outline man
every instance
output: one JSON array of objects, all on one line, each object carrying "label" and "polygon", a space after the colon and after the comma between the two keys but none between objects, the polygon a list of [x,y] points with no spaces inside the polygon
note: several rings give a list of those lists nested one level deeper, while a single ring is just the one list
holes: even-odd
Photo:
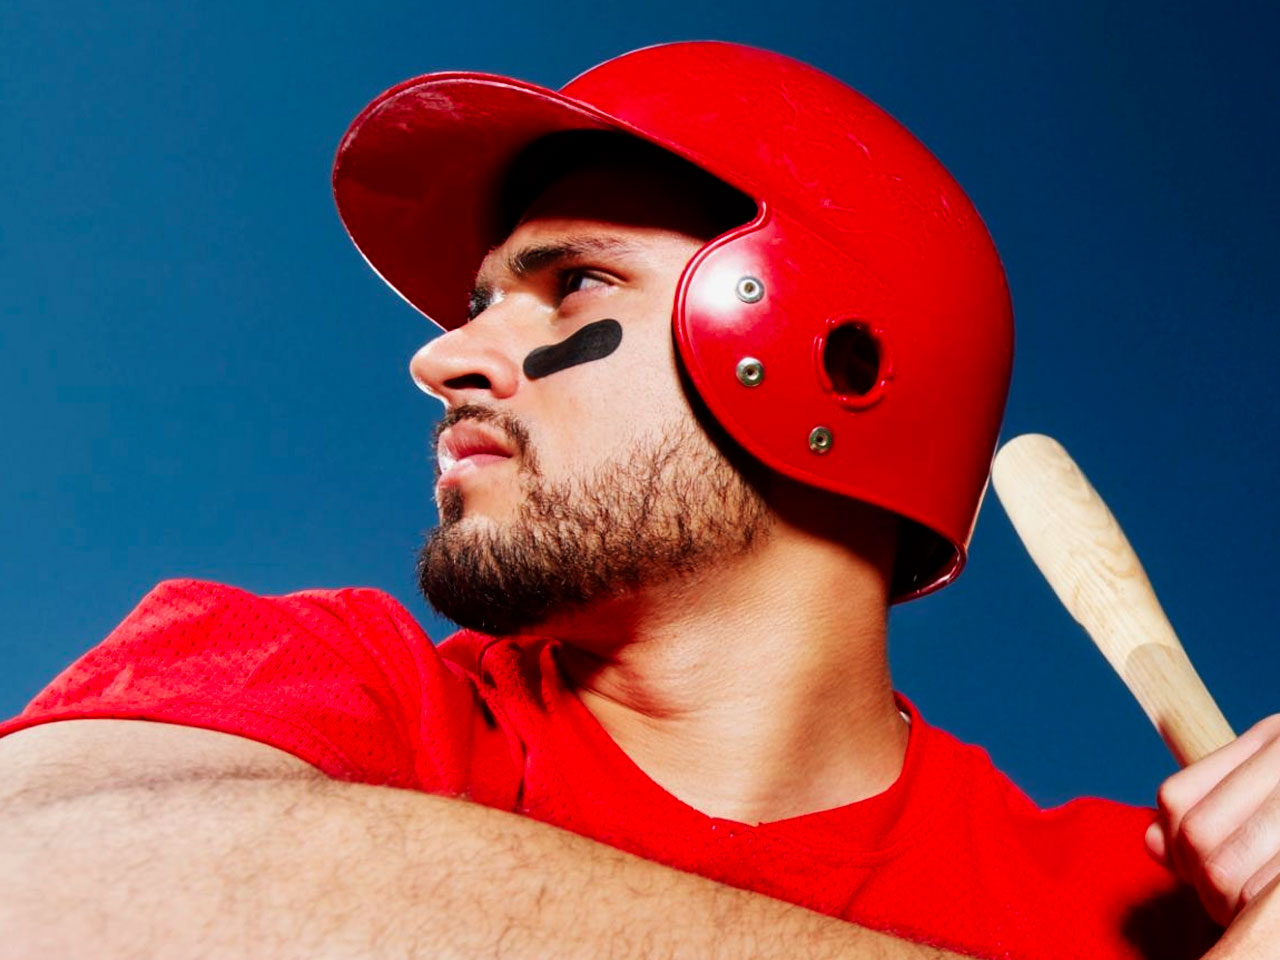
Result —
[{"label": "man", "polygon": [[1011,956],[1201,956],[1228,925],[1212,956],[1264,956],[1278,927],[1275,718],[1166,784],[1158,828],[1149,813],[1095,800],[1039,812],[975,750],[930,727],[891,687],[885,655],[887,606],[949,583],[962,566],[1007,387],[1011,316],[995,250],[960,188],[900,126],[844,86],[787,58],[726,44],[672,44],[602,64],[557,94],[501,78],[441,73],[388,91],[355,120],[334,174],[340,212],[362,253],[397,290],[448,330],[413,358],[414,379],[444,402],[436,492],[442,523],[421,552],[421,586],[437,607],[467,628],[435,651],[400,607],[377,591],[318,591],[271,599],[189,580],[161,584],[115,632],[4,728],[4,928],[15,955],[419,956]]}]

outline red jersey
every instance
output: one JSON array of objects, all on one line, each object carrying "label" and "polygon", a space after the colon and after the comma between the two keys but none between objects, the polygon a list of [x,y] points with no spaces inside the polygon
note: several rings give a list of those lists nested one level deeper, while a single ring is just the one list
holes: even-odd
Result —
[{"label": "red jersey", "polygon": [[1193,895],[1146,855],[1142,838],[1153,812],[1098,799],[1080,799],[1049,811],[1038,808],[993,766],[986,753],[928,725],[905,699],[912,726],[903,769],[893,786],[879,795],[838,808],[755,826],[708,816],[676,799],[639,769],[604,731],[570,688],[557,665],[557,643],[529,638],[496,639],[464,630],[435,648],[404,608],[379,590],[353,589],[261,597],[209,582],[168,581],[157,586],[106,640],[67,669],[18,716],[0,726],[0,736],[37,723],[72,718],[133,718],[205,727],[265,742],[303,759],[334,778],[460,796],[539,819],[658,862],[888,932],[980,957],[1043,958],[1199,957],[1217,934]]}]

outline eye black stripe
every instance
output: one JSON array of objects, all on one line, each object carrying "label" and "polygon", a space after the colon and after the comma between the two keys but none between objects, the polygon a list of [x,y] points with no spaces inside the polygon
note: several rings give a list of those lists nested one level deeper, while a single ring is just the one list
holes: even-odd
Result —
[{"label": "eye black stripe", "polygon": [[523,371],[526,378],[531,380],[541,378],[576,365],[604,358],[613,353],[621,343],[622,327],[618,321],[606,318],[586,325],[561,342],[536,348],[527,355],[523,363]]}]

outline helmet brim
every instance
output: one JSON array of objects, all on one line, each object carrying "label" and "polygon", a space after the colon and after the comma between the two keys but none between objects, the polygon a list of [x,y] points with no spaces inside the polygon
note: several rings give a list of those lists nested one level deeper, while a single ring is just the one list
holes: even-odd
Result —
[{"label": "helmet brim", "polygon": [[413,306],[446,331],[467,320],[467,295],[484,255],[502,239],[501,189],[514,160],[529,146],[547,135],[574,130],[615,130],[649,138],[588,105],[542,87],[495,75],[456,72],[429,74],[398,84],[375,99],[352,121],[337,150],[333,172],[333,187],[339,215],[352,241],[376,273]]}]

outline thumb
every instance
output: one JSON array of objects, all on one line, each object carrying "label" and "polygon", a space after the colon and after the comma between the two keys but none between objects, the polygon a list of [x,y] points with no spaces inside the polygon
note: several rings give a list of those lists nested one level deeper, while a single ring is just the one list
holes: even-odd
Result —
[{"label": "thumb", "polygon": [[1170,856],[1165,829],[1158,818],[1150,824],[1144,836],[1145,845],[1148,853],[1154,860],[1171,871],[1174,869]]}]

